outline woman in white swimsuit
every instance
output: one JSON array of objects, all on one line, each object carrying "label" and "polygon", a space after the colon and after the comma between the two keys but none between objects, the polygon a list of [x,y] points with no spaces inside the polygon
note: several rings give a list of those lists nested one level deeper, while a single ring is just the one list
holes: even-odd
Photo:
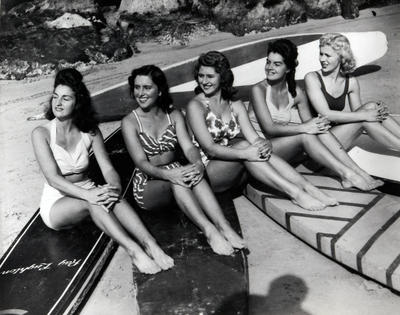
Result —
[{"label": "woman in white swimsuit", "polygon": [[[76,69],[63,69],[56,75],[53,93],[46,116],[51,121],[45,125],[37,127],[32,133],[32,142],[37,161],[46,179],[41,201],[40,213],[45,224],[50,228],[56,230],[67,228],[79,222],[89,215],[94,222],[99,228],[116,241],[126,250],[135,266],[143,273],[154,273],[171,268],[174,264],[172,258],[165,254],[150,234],[134,211],[127,202],[120,197],[121,187],[119,176],[113,167],[104,146],[103,138],[95,120],[89,93],[85,85],[82,81],[82,76]],[[107,184],[99,187],[88,178],[89,154],[89,149],[92,149],[104,178]],[[136,237],[137,243],[131,237]]]},{"label": "woman in white swimsuit", "polygon": [[248,112],[251,122],[260,136],[268,138],[272,143],[274,152],[284,159],[290,161],[303,150],[313,159],[322,165],[332,170],[339,175],[343,186],[347,188],[354,186],[362,190],[371,190],[382,184],[382,181],[375,180],[359,167],[349,156],[345,150],[329,130],[331,126],[329,120],[322,116],[312,117],[310,107],[306,96],[302,89],[295,83],[295,69],[297,65],[297,47],[289,39],[280,39],[271,43],[268,48],[265,70],[266,78],[252,87]]}]

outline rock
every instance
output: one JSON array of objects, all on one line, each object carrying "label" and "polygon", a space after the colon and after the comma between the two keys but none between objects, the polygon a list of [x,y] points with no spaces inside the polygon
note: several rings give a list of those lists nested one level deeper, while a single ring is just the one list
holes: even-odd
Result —
[{"label": "rock", "polygon": [[92,23],[77,14],[73,14],[66,12],[68,13],[65,13],[60,17],[55,20],[50,22],[46,22],[45,25],[49,28],[63,29],[64,28],[72,28],[84,26],[91,27],[93,26]]},{"label": "rock", "polygon": [[218,22],[218,26],[220,30],[232,32],[233,34],[241,36],[254,30],[259,31],[267,31],[275,27],[279,27],[306,21],[306,14],[305,7],[301,5],[296,1],[289,0],[275,1],[271,4],[267,5],[267,2],[263,1],[242,2],[233,0],[226,0],[228,1],[221,2],[211,10],[212,12]]},{"label": "rock", "polygon": [[[307,12],[307,16],[311,18],[320,19],[326,18],[339,15],[341,11],[340,12],[340,7],[337,0],[304,0],[305,6]],[[345,1],[349,1],[347,0],[342,0]]]},{"label": "rock", "polygon": [[148,0],[144,1],[128,0],[122,0],[119,9],[120,12],[135,13],[143,14],[144,13],[150,13],[148,12],[154,13],[167,14],[184,6],[186,1],[183,1],[183,5],[181,5],[181,1],[177,0]]}]

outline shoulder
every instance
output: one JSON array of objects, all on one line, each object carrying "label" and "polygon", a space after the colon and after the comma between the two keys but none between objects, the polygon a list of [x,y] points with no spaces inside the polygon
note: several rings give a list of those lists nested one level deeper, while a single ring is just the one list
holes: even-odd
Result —
[{"label": "shoulder", "polygon": [[123,129],[126,128],[132,128],[136,129],[138,125],[137,119],[135,117],[133,113],[134,112],[132,112],[127,115],[121,120],[121,126]]},{"label": "shoulder", "polygon": [[234,114],[238,114],[243,112],[244,111],[247,115],[247,111],[244,104],[241,100],[235,100],[237,101],[232,101],[231,105],[233,110]]},{"label": "shoulder", "polygon": [[257,92],[265,92],[268,84],[266,81],[267,80],[263,80],[255,84],[251,87],[251,91],[252,93]]},{"label": "shoulder", "polygon": [[196,97],[192,98],[189,102],[186,108],[188,113],[194,111],[198,113],[199,112],[205,113],[205,106],[201,101],[197,95]]},{"label": "shoulder", "polygon": [[50,123],[43,125],[37,127],[33,129],[31,134],[32,138],[36,138],[37,139],[41,138],[48,139],[50,138]]},{"label": "shoulder", "polygon": [[184,117],[181,111],[177,109],[173,109],[175,110],[172,110],[169,114],[173,121],[177,122],[179,121],[183,121],[184,119]]},{"label": "shoulder", "polygon": [[311,71],[313,72],[309,72],[305,75],[304,80],[317,80],[318,78],[318,76],[317,71]]}]

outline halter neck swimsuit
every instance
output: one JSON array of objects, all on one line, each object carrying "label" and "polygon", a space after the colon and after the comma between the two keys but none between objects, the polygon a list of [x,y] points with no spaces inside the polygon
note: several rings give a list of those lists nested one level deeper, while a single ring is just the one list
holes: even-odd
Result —
[{"label": "halter neck swimsuit", "polygon": [[346,78],[345,85],[343,93],[339,96],[338,97],[334,97],[327,92],[326,88],[321,76],[318,72],[314,72],[316,73],[321,85],[321,90],[327,102],[330,109],[332,110],[341,111],[344,109],[345,105],[346,97],[348,93],[349,83],[349,78],[347,75]]},{"label": "halter neck swimsuit", "polygon": [[[169,151],[175,151],[178,141],[176,131],[175,123],[173,123],[168,113],[166,114],[168,119],[169,124],[162,134],[156,139],[150,135],[143,131],[143,126],[135,110],[133,112],[134,116],[138,123],[139,127],[139,139],[147,158],[162,154]],[[133,195],[136,202],[142,209],[146,209],[143,198],[144,190],[148,181],[154,179],[136,167],[134,171],[133,186]],[[173,169],[181,166],[180,162],[173,162],[169,164],[161,166],[160,167],[167,169]]]},{"label": "halter neck swimsuit", "polygon": [[[297,108],[294,103],[294,99],[287,89],[288,100],[288,104],[284,107],[280,108],[273,103],[271,93],[271,86],[267,84],[265,96],[265,101],[268,109],[270,113],[272,119],[274,123],[285,125],[292,124],[298,124],[302,122]],[[264,138],[266,137],[262,130],[255,113],[252,105],[250,104],[248,111],[249,117],[252,124],[258,135]]]},{"label": "halter neck swimsuit", "polygon": [[[68,176],[68,175],[84,173],[87,171],[89,164],[89,153],[91,146],[91,139],[87,133],[80,132],[81,138],[72,152],[67,151],[56,143],[57,130],[56,125],[56,118],[49,122],[50,136],[50,148],[53,154],[55,160],[63,176]],[[50,213],[51,209],[56,202],[57,201],[67,195],[45,182],[42,194],[40,206],[40,214],[45,224],[54,230],[54,228],[50,220]],[[73,184],[86,189],[90,189],[96,186],[93,181],[87,178],[85,180],[73,183]]]},{"label": "halter neck swimsuit", "polygon": [[[229,146],[231,140],[238,136],[241,132],[241,131],[237,116],[234,114],[231,101],[229,102],[230,116],[230,120],[226,123],[222,118],[211,111],[209,101],[206,101],[206,111],[205,120],[207,128],[214,142],[220,145],[225,146]],[[205,166],[209,163],[209,157],[200,147],[200,146],[193,136],[193,142],[195,146],[199,148],[202,160]]]}]

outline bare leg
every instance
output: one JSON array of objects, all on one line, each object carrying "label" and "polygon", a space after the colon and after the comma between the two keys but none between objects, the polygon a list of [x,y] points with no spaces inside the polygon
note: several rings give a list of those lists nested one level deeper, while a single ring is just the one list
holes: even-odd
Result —
[{"label": "bare leg", "polygon": [[[365,181],[368,185],[368,189],[374,189],[384,184],[382,181],[373,179],[370,175],[363,170],[354,162],[340,143],[332,133],[328,132],[323,134],[318,135],[319,138],[336,158],[349,168],[364,178]],[[353,186],[363,189],[357,185],[353,184],[350,177],[343,185],[344,187]]]},{"label": "bare leg", "polygon": [[[143,250],[128,234],[114,215],[106,212],[99,206],[90,204],[83,200],[67,197],[63,197],[55,203],[50,212],[50,221],[58,228],[68,227],[77,222],[77,218],[82,218],[89,213],[92,219],[97,226],[125,249],[140,272],[152,274],[161,271],[161,267],[146,254]],[[140,221],[135,224],[141,225]]]},{"label": "bare leg", "polygon": [[[397,135],[400,133],[399,126],[392,118],[388,117],[386,121],[380,122],[363,122],[362,125],[363,127],[374,140],[382,144],[387,147],[400,152],[400,136]],[[376,108],[376,103],[372,102],[368,102],[356,110],[361,111],[365,110],[374,109]],[[393,134],[392,130],[395,132]]]},{"label": "bare leg", "polygon": [[145,227],[136,213],[132,207],[125,200],[121,200],[119,203],[115,204],[113,211],[118,220],[125,229],[139,241],[145,250],[148,255],[153,258],[156,263],[164,270],[171,269],[174,265],[173,259],[164,252],[157,243],[153,237]]},{"label": "bare leg", "polygon": [[208,219],[203,212],[199,203],[196,197],[191,189],[178,185],[172,184],[172,189],[177,203],[181,210],[202,230],[206,237],[211,247],[215,253],[222,255],[231,255],[234,251],[231,245],[218,230]]},{"label": "bare leg", "polygon": [[241,180],[239,179],[243,176],[245,169],[243,163],[235,161],[210,160],[206,168],[208,178],[209,178],[211,188],[215,192],[222,192],[227,190],[231,188]]},{"label": "bare leg", "polygon": [[233,229],[225,217],[221,208],[214,194],[205,179],[202,179],[194,188],[193,186],[193,191],[197,198],[202,208],[217,228],[222,234],[230,243],[234,248],[240,249],[245,247],[245,242]]},{"label": "bare leg", "polygon": [[311,196],[315,198],[325,205],[330,206],[337,205],[338,201],[334,198],[326,194],[306,180],[303,176],[296,171],[292,166],[282,159],[272,153],[269,163],[274,167],[276,171],[289,181],[295,185],[296,187],[300,187],[307,193]]},{"label": "bare leg", "polygon": [[[316,135],[305,134],[293,135],[295,136],[274,138],[273,137],[272,142],[275,153],[282,157],[283,156],[278,153],[284,150],[287,153],[295,154],[299,147],[305,150],[313,160],[330,169],[337,173],[342,179],[343,186],[349,187],[354,186],[362,190],[370,190],[376,188],[368,183],[363,177],[338,159],[320,140]],[[290,147],[293,147],[292,152],[288,151]],[[283,159],[287,160],[284,155]],[[372,182],[374,180],[370,178]],[[347,153],[343,150],[346,155]]]}]

